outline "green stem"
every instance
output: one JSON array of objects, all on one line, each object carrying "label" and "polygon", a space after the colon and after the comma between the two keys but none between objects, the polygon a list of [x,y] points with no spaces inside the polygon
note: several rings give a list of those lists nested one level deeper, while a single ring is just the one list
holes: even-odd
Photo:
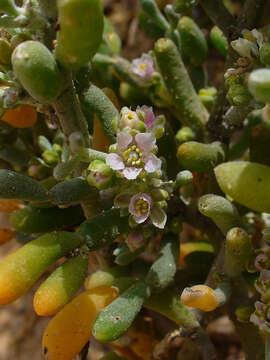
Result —
[{"label": "green stem", "polygon": [[[72,81],[72,77],[71,72],[66,72],[67,83],[67,87],[54,103],[53,106],[60,122],[61,127],[67,139],[74,132],[78,132],[78,131],[82,134],[83,144],[86,148],[90,147],[90,143],[89,134],[86,121],[83,114],[77,97],[75,91]],[[100,207],[98,195],[94,198],[81,202],[86,218],[88,219],[95,215]],[[76,176],[81,176],[81,167],[78,167],[76,171]]]},{"label": "green stem", "polygon": [[72,79],[71,72],[66,72],[67,87],[63,92],[57,99],[54,103],[53,106],[58,117],[63,131],[67,138],[74,132],[79,131],[82,135],[85,147],[90,147],[90,142],[88,130],[87,123],[81,110],[75,91],[75,89],[72,83]]}]

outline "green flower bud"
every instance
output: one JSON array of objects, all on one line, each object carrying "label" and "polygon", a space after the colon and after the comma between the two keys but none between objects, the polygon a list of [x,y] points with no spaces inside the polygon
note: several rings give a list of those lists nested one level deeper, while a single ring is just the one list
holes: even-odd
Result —
[{"label": "green flower bud", "polygon": [[176,136],[176,140],[179,145],[180,145],[185,142],[195,140],[196,136],[195,132],[189,127],[183,127],[177,132]]},{"label": "green flower bud", "polygon": [[216,99],[217,92],[216,88],[212,87],[210,87],[208,88],[202,89],[200,90],[198,95],[201,101],[208,110],[211,111]]},{"label": "green flower bud", "polygon": [[176,177],[175,184],[176,187],[179,187],[183,185],[187,185],[191,183],[193,179],[193,173],[188,170],[184,170],[179,172]]},{"label": "green flower bud", "polygon": [[269,66],[270,64],[270,45],[269,43],[265,43],[260,47],[259,51],[259,55],[261,63],[267,66]]},{"label": "green flower bud", "polygon": [[228,92],[227,94],[227,98],[231,105],[238,106],[245,106],[249,104],[252,98],[246,87],[242,85],[238,84],[235,84],[230,87]]},{"label": "green flower bud", "polygon": [[98,160],[93,160],[88,168],[89,172],[89,173],[87,177],[87,180],[89,184],[101,190],[102,189],[108,188],[111,184],[113,176],[113,172],[112,172],[111,168],[102,161]]},{"label": "green flower bud", "polygon": [[162,189],[155,189],[151,192],[151,196],[154,201],[162,201],[167,199],[169,195],[167,191]]},{"label": "green flower bud", "polygon": [[253,71],[250,75],[248,81],[248,86],[249,90],[253,96],[254,96],[257,101],[265,103],[269,103],[270,101],[270,69],[260,69]]},{"label": "green flower bud", "polygon": [[52,165],[53,165],[57,164],[59,160],[59,156],[58,156],[57,152],[48,150],[42,153],[42,155],[43,159],[45,160],[47,164]]}]

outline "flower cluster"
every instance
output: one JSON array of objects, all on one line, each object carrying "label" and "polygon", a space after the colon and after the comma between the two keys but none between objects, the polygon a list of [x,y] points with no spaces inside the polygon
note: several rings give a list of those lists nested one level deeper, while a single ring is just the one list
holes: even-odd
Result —
[{"label": "flower cluster", "polygon": [[[172,190],[172,186],[167,182],[163,182],[164,175],[162,172],[162,161],[157,155],[158,148],[156,142],[164,133],[164,126],[165,120],[164,116],[155,116],[151,107],[142,106],[133,111],[125,106],[121,111],[119,121],[115,124],[116,136],[116,143],[110,147],[110,151],[103,166],[99,163],[90,165],[89,181],[93,185],[94,183],[93,178],[98,180],[98,189],[104,189],[109,184],[107,180],[104,188],[99,180],[109,176],[108,168],[114,174],[115,178],[114,185],[114,206],[121,208],[130,216],[130,222],[131,228],[140,225],[152,224],[156,227],[162,229],[165,227],[167,216],[165,211],[166,205],[166,200]],[[106,173],[101,175],[93,172],[106,169]]]}]

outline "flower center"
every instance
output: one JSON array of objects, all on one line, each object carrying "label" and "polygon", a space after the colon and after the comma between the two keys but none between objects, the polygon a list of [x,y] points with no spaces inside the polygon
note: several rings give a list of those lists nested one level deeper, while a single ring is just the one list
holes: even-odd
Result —
[{"label": "flower center", "polygon": [[129,112],[127,116],[127,117],[129,120],[133,120],[135,116],[134,115],[133,113]]},{"label": "flower center", "polygon": [[147,64],[143,63],[141,63],[141,65],[140,63],[138,67],[140,71],[143,71],[147,69]]},{"label": "flower center", "polygon": [[144,199],[138,199],[136,203],[136,206],[135,207],[137,215],[140,216],[143,214],[147,213],[149,205]]},{"label": "flower center", "polygon": [[125,161],[127,165],[137,166],[137,167],[142,165],[142,154],[140,150],[136,145],[131,145],[125,152],[124,150],[123,156]]}]

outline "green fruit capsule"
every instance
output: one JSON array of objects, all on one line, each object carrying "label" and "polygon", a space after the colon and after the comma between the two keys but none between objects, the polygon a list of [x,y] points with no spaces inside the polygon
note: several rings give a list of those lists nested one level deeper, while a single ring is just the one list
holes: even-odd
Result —
[{"label": "green fruit capsule", "polygon": [[45,45],[39,42],[29,40],[31,41],[26,41],[17,46],[13,52],[12,57],[12,65],[15,74],[23,86],[34,99],[43,103],[49,103],[55,100],[60,93],[62,86],[61,76],[56,62],[52,54]]},{"label": "green fruit capsule", "polygon": [[29,206],[19,210],[15,211],[12,215],[10,221],[12,225],[17,231],[25,234],[38,233],[42,233],[50,231],[62,229],[69,228],[80,223],[84,218],[83,212],[80,206],[75,206],[64,209],[54,208],[38,208]]},{"label": "green fruit capsule", "polygon": [[181,37],[181,43],[183,51],[186,55],[188,55],[192,63],[197,66],[202,64],[206,60],[207,56],[208,46],[207,48],[207,43],[204,36],[202,32],[195,22],[191,18],[184,16],[179,21],[177,27]]},{"label": "green fruit capsule", "polygon": [[73,298],[82,285],[87,274],[88,266],[88,257],[85,255],[79,255],[72,258],[65,262],[54,271],[41,285],[36,292],[34,298],[34,308],[36,313],[40,316],[50,316],[55,314],[66,304]]},{"label": "green fruit capsule", "polygon": [[257,101],[265,103],[270,103],[270,69],[264,68],[266,69],[259,69],[252,72],[249,77],[248,82],[248,88],[250,92],[255,98]]},{"label": "green fruit capsule", "polygon": [[205,144],[193,141],[191,141],[183,144],[178,148],[177,155],[179,161],[182,166],[186,169],[192,171],[201,172],[205,172],[210,170],[220,162],[224,161],[225,157],[225,153],[221,143],[219,142],[214,142],[210,144]]},{"label": "green fruit capsule", "polygon": [[103,342],[108,342],[116,340],[120,337],[126,332],[141,309],[146,299],[150,296],[150,292],[149,287],[144,283],[139,281],[124,292],[115,300],[108,306],[98,314],[95,320],[93,325],[93,329],[92,333],[97,340]]},{"label": "green fruit capsule", "polygon": [[55,55],[58,61],[65,67],[72,69],[78,69],[88,63],[97,51],[102,41],[104,18],[101,0],[57,0],[58,16],[58,21],[60,29],[57,33],[57,45],[55,51]]},{"label": "green fruit capsule", "polygon": [[0,172],[0,198],[5,199],[13,199],[31,201],[45,201],[50,199],[48,192],[40,183],[27,176],[9,170],[3,169]]},{"label": "green fruit capsule", "polygon": [[179,250],[179,245],[177,241],[177,236],[170,234],[165,237],[166,243],[162,247],[155,261],[152,265],[146,277],[146,282],[150,285],[152,289],[156,291],[160,291],[172,284],[178,266]]},{"label": "green fruit capsule", "polygon": [[66,232],[52,232],[28,243],[14,253],[5,258],[0,265],[0,305],[4,305],[14,301],[26,293],[46,270],[58,259],[66,255],[81,244],[81,238],[74,233]]},{"label": "green fruit capsule", "polygon": [[199,199],[198,208],[201,213],[206,216],[211,218],[225,235],[228,231],[230,229],[241,224],[241,220],[239,216],[238,212],[234,205],[228,200],[221,196],[216,195],[212,194],[208,194],[203,196]]},{"label": "green fruit capsule", "polygon": [[220,165],[215,168],[215,173],[217,181],[220,187],[225,194],[230,196],[233,200],[255,211],[270,213],[270,167],[261,164],[244,161],[236,161],[234,162],[228,162]]}]

